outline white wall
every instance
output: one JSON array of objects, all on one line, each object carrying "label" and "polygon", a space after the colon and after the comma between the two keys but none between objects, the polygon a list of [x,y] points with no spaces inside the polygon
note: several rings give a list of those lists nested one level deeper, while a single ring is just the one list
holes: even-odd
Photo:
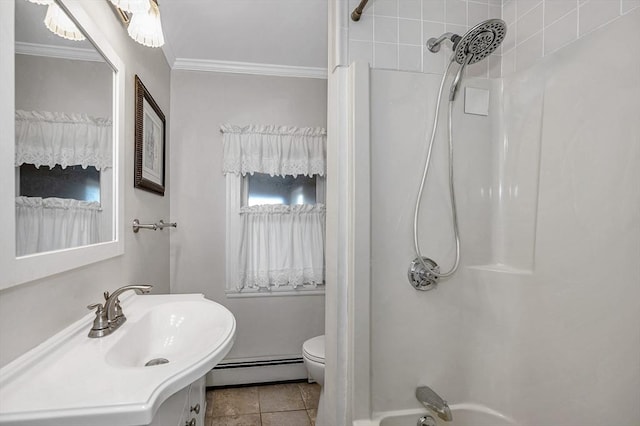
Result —
[{"label": "white wall", "polygon": [[[154,284],[154,293],[165,293],[169,291],[169,232],[151,232],[134,234],[125,226],[125,255],[0,291],[0,367],[88,313],[86,305],[102,300],[102,291],[115,289],[125,284],[142,283]],[[138,74],[169,120],[169,97],[170,71],[161,50],[142,47],[129,38],[125,30],[107,2],[85,2],[83,6],[92,19],[99,23],[101,29],[126,65],[127,80],[125,106],[125,131],[126,139],[122,146],[125,151],[124,220],[128,225],[135,217],[145,221],[156,221],[169,216],[169,196],[162,197],[133,188],[134,132],[134,75]],[[13,238],[13,227],[3,227],[1,240]],[[2,78],[3,84],[14,84]]]},{"label": "white wall", "polygon": [[304,340],[324,333],[324,296],[308,296],[270,297],[230,299],[225,294],[225,226],[226,204],[225,181],[222,171],[222,136],[219,130],[221,124],[271,124],[312,127],[326,127],[327,80],[181,71],[173,71],[171,79],[172,140],[176,141],[172,146],[170,156],[172,167],[171,219],[178,222],[178,229],[171,235],[171,292],[176,293],[198,292],[226,306],[236,316],[238,333],[235,344],[227,358],[250,358],[283,355],[300,355]]},{"label": "white wall", "polygon": [[[372,403],[374,412],[419,406],[413,394],[417,385],[429,385],[451,403],[476,401],[509,415],[522,425],[636,425],[640,420],[640,264],[640,124],[636,118],[640,107],[640,47],[635,41],[640,23],[640,10],[635,10],[504,80],[502,88],[499,81],[467,80],[467,86],[491,85],[494,98],[504,91],[503,107],[495,103],[489,118],[455,115],[456,183],[459,198],[463,261],[460,271],[433,291],[419,294],[406,283],[406,268],[411,258],[411,214],[425,148],[424,135],[430,124],[438,78],[429,75],[383,71],[372,71],[372,278],[371,345]],[[425,253],[448,265],[452,250],[442,145],[424,202],[422,237]],[[502,136],[490,122],[503,119],[507,122]],[[523,192],[514,191],[521,183],[527,187]]]}]

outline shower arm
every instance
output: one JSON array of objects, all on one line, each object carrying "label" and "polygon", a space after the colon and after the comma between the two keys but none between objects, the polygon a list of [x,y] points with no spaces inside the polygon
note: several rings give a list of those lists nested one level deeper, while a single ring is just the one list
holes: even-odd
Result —
[{"label": "shower arm", "polygon": [[351,15],[351,19],[356,22],[360,20],[361,16],[366,5],[368,1],[369,0],[361,0],[359,4],[353,11]]},{"label": "shower arm", "polygon": [[[458,34],[450,33],[452,32],[448,32],[443,34],[437,38],[430,38],[427,42],[427,49],[433,53],[439,52],[440,48],[442,42],[448,39],[455,45],[461,38]],[[454,49],[455,51],[455,46]]]}]

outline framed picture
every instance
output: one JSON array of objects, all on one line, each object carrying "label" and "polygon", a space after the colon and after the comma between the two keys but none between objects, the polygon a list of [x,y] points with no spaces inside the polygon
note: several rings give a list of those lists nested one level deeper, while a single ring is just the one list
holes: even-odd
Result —
[{"label": "framed picture", "polygon": [[164,115],[138,76],[135,75],[135,155],[134,178],[134,187],[164,195],[165,187],[165,132],[166,124]]}]

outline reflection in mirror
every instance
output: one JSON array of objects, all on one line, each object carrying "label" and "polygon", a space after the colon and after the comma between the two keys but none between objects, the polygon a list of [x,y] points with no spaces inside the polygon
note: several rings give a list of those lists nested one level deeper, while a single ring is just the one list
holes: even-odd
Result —
[{"label": "reflection in mirror", "polygon": [[99,52],[57,4],[41,5],[22,0],[15,0],[15,80],[16,256],[21,256],[95,244],[114,240],[115,230],[113,158],[114,147],[113,116],[113,70]]}]

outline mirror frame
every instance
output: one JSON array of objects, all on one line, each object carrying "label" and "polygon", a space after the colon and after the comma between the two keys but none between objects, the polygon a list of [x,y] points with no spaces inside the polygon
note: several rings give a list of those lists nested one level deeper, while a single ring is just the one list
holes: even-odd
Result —
[{"label": "mirror frame", "polygon": [[84,31],[87,37],[114,71],[113,80],[113,157],[114,237],[112,241],[50,252],[39,253],[16,258],[15,206],[15,1],[0,1],[0,76],[3,76],[0,86],[0,222],[2,226],[0,233],[0,290],[124,254],[124,183],[125,97],[126,74],[124,64],[98,26],[85,11],[80,0],[55,0]]}]

